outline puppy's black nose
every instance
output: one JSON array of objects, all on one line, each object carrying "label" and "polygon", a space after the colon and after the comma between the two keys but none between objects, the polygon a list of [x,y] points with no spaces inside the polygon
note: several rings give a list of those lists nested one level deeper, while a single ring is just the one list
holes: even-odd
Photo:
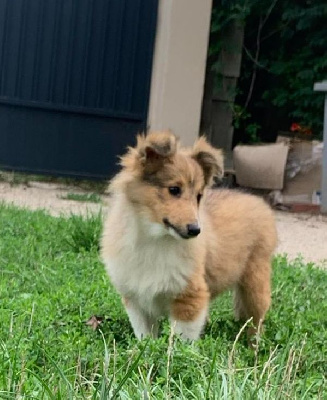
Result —
[{"label": "puppy's black nose", "polygon": [[197,225],[199,224],[188,224],[187,226],[187,230],[188,236],[193,237],[197,236],[198,234],[199,236],[200,231],[201,231],[199,226]]}]

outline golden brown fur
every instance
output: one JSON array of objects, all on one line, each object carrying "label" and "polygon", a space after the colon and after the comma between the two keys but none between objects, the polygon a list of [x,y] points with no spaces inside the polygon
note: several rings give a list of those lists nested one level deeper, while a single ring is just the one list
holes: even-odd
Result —
[{"label": "golden brown fur", "polygon": [[273,215],[269,207],[261,199],[248,194],[227,190],[209,189],[214,176],[222,177],[223,161],[221,152],[208,144],[204,138],[200,138],[191,150],[180,148],[176,137],[169,132],[158,132],[138,137],[137,147],[130,149],[122,159],[122,170],[111,183],[112,203],[105,225],[102,243],[102,257],[113,282],[125,300],[125,306],[136,334],[140,338],[151,332],[156,335],[157,319],[162,315],[169,315],[177,324],[176,330],[185,338],[196,339],[200,333],[206,318],[209,300],[230,288],[235,288],[235,311],[237,318],[247,319],[251,317],[257,327],[270,306],[270,259],[276,244],[276,231]]}]

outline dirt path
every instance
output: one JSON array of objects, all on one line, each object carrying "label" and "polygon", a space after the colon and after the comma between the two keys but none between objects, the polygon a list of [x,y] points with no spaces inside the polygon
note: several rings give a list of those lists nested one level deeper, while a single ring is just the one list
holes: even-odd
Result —
[{"label": "dirt path", "polygon": [[327,217],[320,215],[298,214],[293,214],[282,212],[275,212],[279,239],[279,244],[276,252],[281,253],[288,253],[289,259],[293,259],[300,255],[308,262],[315,262],[326,268],[327,268]]},{"label": "dirt path", "polygon": [[[308,262],[315,262],[327,268],[327,217],[319,215],[295,214],[291,214],[283,212],[275,212],[279,237],[279,245],[275,253],[287,253],[290,260],[301,254],[304,260]],[[105,207],[107,200],[107,196],[102,196],[103,203],[99,204],[62,199],[69,193],[89,193],[75,187],[64,186],[39,182],[31,182],[27,185],[22,184],[13,186],[5,182],[0,182],[0,201],[31,209],[44,209],[56,216],[62,214],[68,215],[72,213],[83,213],[99,211],[101,207]]]},{"label": "dirt path", "polygon": [[58,216],[62,214],[68,215],[74,213],[87,214],[87,212],[94,212],[99,210],[103,205],[96,203],[85,202],[68,200],[64,199],[68,193],[72,193],[85,194],[90,193],[75,187],[41,182],[31,182],[27,185],[24,184],[14,185],[4,182],[0,182],[0,201],[13,204],[20,207],[27,208],[32,210],[43,209],[47,210],[51,215]]}]

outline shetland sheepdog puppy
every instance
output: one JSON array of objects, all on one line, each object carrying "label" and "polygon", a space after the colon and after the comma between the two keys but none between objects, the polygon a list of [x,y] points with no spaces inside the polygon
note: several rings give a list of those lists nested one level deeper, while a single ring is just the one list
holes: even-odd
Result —
[{"label": "shetland sheepdog puppy", "polygon": [[151,334],[155,338],[158,333],[158,320],[165,315],[170,318],[175,333],[188,340],[198,340],[207,319],[210,300],[231,287],[235,292],[235,313],[237,318],[247,320],[252,317],[254,330],[260,327],[271,302],[270,275],[271,271],[271,257],[276,244],[276,231],[273,213],[263,200],[255,196],[225,189],[211,189],[213,178],[223,176],[223,157],[221,151],[214,148],[202,137],[197,140],[192,148],[181,148],[178,139],[168,130],[137,137],[137,145],[121,158],[122,169],[112,180],[110,188],[112,195],[103,233],[101,251],[103,261],[113,284],[121,295],[136,337],[140,339]]}]

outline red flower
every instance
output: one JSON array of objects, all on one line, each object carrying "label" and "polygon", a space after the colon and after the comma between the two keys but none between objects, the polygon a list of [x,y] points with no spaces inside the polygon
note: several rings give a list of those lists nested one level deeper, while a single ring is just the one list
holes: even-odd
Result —
[{"label": "red flower", "polygon": [[299,132],[301,134],[308,135],[308,136],[312,135],[312,131],[310,127],[306,126],[301,126],[300,124],[296,123],[292,123],[291,128],[290,126],[290,131],[293,132]]},{"label": "red flower", "polygon": [[300,131],[301,129],[300,125],[297,123],[292,123],[292,124],[290,128],[291,132],[293,132]]},{"label": "red flower", "polygon": [[307,135],[312,135],[312,130],[308,127],[304,128],[303,129],[303,133]]}]

